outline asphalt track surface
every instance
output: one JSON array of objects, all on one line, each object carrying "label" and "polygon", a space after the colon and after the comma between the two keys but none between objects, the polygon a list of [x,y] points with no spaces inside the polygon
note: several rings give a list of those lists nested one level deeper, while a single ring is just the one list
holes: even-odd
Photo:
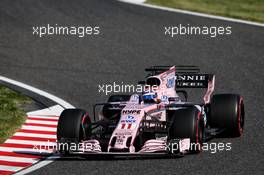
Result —
[{"label": "asphalt track surface", "polygon": [[[125,82],[134,83],[145,77],[144,68],[151,65],[184,64],[200,66],[203,71],[216,73],[216,92],[226,92],[239,93],[244,96],[246,108],[246,120],[245,133],[242,138],[228,139],[217,138],[211,142],[232,142],[232,150],[214,153],[204,152],[198,155],[190,155],[183,158],[175,159],[104,160],[68,160],[56,161],[32,173],[33,174],[165,174],[263,174],[264,134],[263,100],[264,96],[263,90],[264,60],[264,28],[246,25],[157,10],[126,4],[110,0],[85,0],[73,1],[67,0],[61,1],[48,0],[44,1],[36,0],[13,1],[7,0],[0,0],[0,74],[23,82],[57,95],[76,106],[90,110],[93,103],[103,101],[107,98],[104,94],[98,92],[98,84],[117,82]],[[203,36],[184,36],[173,38],[165,37],[163,26],[184,24],[213,26],[218,25],[232,25],[232,35],[214,38]],[[32,27],[49,24],[67,25],[93,25],[100,26],[101,35],[82,38],[74,36],[52,36],[40,38],[32,35]]]}]

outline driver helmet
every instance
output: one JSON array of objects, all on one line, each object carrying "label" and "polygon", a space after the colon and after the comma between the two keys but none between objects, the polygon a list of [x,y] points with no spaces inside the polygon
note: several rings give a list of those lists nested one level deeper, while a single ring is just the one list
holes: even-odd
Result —
[{"label": "driver helmet", "polygon": [[158,101],[157,97],[157,93],[153,92],[149,92],[144,94],[143,95],[143,99],[144,103],[157,103]]}]

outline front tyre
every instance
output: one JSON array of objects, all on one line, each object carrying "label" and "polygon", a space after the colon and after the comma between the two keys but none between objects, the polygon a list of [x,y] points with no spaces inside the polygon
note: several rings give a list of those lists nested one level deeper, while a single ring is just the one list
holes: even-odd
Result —
[{"label": "front tyre", "polygon": [[204,123],[201,112],[195,107],[190,107],[186,108],[182,108],[175,111],[173,115],[172,124],[169,129],[169,140],[178,139],[190,138],[190,146],[189,151],[192,153],[199,153],[202,149],[203,144],[205,140],[205,132]]},{"label": "front tyre", "polygon": [[65,109],[61,114],[59,118],[57,129],[58,150],[58,151],[63,154],[67,154],[72,150],[69,150],[69,147],[73,144],[77,144],[84,140],[87,140],[91,134],[91,122],[90,118],[87,113],[87,112],[81,109]]}]

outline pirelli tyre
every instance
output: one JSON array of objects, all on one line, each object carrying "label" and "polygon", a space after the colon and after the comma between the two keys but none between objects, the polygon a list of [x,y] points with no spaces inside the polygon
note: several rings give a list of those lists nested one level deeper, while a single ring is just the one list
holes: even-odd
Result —
[{"label": "pirelli tyre", "polygon": [[91,121],[89,116],[88,115],[85,110],[79,109],[65,109],[61,114],[59,118],[57,129],[58,150],[61,153],[66,154],[70,152],[69,148],[70,144],[75,144],[79,143],[83,140],[84,140],[88,139],[91,134]]},{"label": "pirelli tyre", "polygon": [[202,150],[202,146],[205,140],[205,134],[204,121],[203,121],[201,112],[195,107],[193,106],[194,107],[183,108],[176,110],[173,115],[172,119],[172,123],[169,129],[169,140],[178,139],[190,138],[190,146],[189,151],[192,153],[198,153]]},{"label": "pirelli tyre", "polygon": [[237,137],[241,136],[244,130],[244,124],[245,112],[243,99],[240,95],[234,94],[217,94],[212,97],[211,101],[210,112],[210,122],[213,127],[217,127],[221,128],[226,129],[226,132],[227,136],[232,137]]}]

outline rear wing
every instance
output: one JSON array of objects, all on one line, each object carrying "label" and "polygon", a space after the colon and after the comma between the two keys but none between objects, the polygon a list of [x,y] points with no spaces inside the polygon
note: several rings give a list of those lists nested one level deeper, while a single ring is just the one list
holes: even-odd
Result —
[{"label": "rear wing", "polygon": [[183,65],[177,66],[171,65],[173,66],[152,66],[148,68],[145,69],[145,71],[150,72],[148,76],[153,76],[164,72],[169,70],[170,68],[174,66],[176,70],[176,73],[199,73],[200,71],[200,69],[196,66],[187,66]]},{"label": "rear wing", "polygon": [[[195,66],[189,66],[181,65],[179,66],[174,66],[175,68],[175,81],[176,89],[181,88],[207,88],[207,91],[203,98],[205,103],[209,103],[210,101],[211,94],[213,93],[215,85],[215,76],[214,74],[210,74],[200,73],[200,71],[199,67]],[[154,66],[144,69],[148,72],[151,72],[147,75],[149,76],[154,76],[162,73],[169,70],[173,65],[171,66]]]},{"label": "rear wing", "polygon": [[[201,74],[200,71],[199,67],[195,66],[191,66],[182,65],[178,66],[174,66],[175,67],[176,70],[175,73],[176,88],[208,88],[208,83],[213,80],[214,76],[214,74]],[[151,72],[147,75],[149,76],[152,76],[157,75],[169,70],[172,66],[153,66],[149,68],[144,69],[146,70],[144,71]]]}]

